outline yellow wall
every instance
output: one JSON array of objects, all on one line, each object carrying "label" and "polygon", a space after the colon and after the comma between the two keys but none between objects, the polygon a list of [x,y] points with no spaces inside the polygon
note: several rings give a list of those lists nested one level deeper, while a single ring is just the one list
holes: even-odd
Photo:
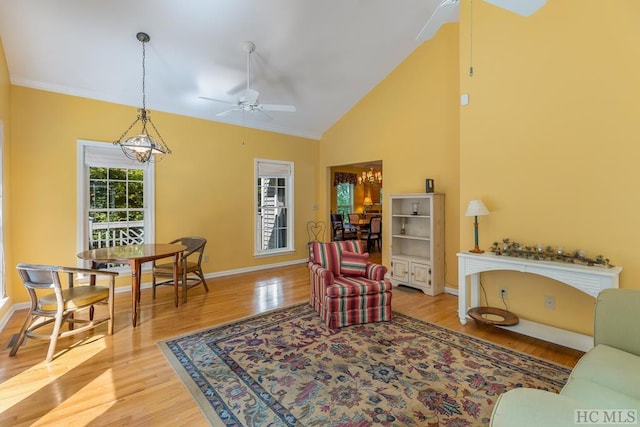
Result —
[{"label": "yellow wall", "polygon": [[[317,173],[318,141],[232,126],[219,123],[152,111],[152,119],[174,153],[156,165],[156,241],[165,242],[184,235],[201,235],[209,240],[205,252],[211,261],[203,266],[205,274],[209,273],[302,259],[306,258],[306,222],[314,218],[315,184]],[[14,239],[9,249],[15,262],[76,265],[76,218],[76,148],[78,139],[111,141],[119,136],[135,117],[136,108],[14,86],[11,93],[13,149],[11,156],[13,191],[14,196],[10,208],[14,218],[12,228]],[[254,258],[254,158],[261,158],[293,161],[295,174],[295,254],[272,257]],[[24,301],[26,297],[14,269],[8,264],[9,289],[16,301]]]},{"label": "yellow wall", "polygon": [[[431,40],[418,48],[382,82],[364,98],[323,136],[320,148],[319,189],[321,219],[329,217],[331,191],[330,167],[378,159],[383,161],[384,192],[383,212],[388,212],[389,195],[410,192],[425,192],[425,178],[435,178],[436,191],[445,193],[446,207],[446,276],[447,286],[455,287],[457,282],[457,261],[455,255],[458,251],[459,239],[459,139],[458,24],[448,24]],[[389,252],[383,247],[383,264],[389,265]],[[388,228],[383,222],[383,246],[388,237]]]},{"label": "yellow wall", "polygon": [[[640,209],[640,199],[634,186],[640,182],[638,130],[640,83],[640,28],[635,20],[640,14],[640,2],[628,0],[610,2],[575,0],[551,1],[531,17],[525,18],[480,1],[474,2],[472,21],[468,2],[463,2],[460,27],[460,90],[470,95],[470,105],[460,109],[460,210],[463,215],[468,200],[481,198],[492,213],[480,218],[480,245],[486,250],[493,241],[507,237],[526,244],[560,245],[567,249],[581,249],[591,255],[603,254],[622,267],[621,287],[640,288],[640,268],[636,254],[640,233],[636,212]],[[520,274],[486,273],[482,278],[491,305],[499,306],[497,285],[509,287],[509,309],[525,318],[585,333],[592,332],[593,299],[560,283]],[[473,238],[470,218],[461,217],[460,247],[470,248]],[[556,295],[556,310],[543,309],[544,295]],[[474,76],[468,76],[471,50],[473,54]],[[469,31],[472,23],[473,32],[472,51]]]},{"label": "yellow wall", "polygon": [[[5,277],[9,277],[13,274],[9,270],[9,266],[13,265],[13,258],[11,253],[8,249],[11,244],[11,222],[10,201],[12,192],[10,182],[10,173],[11,167],[10,163],[11,149],[11,134],[10,130],[11,126],[10,103],[10,81],[8,69],[1,39],[0,40],[0,120],[3,124],[2,169],[2,178],[3,182],[2,195],[2,215],[0,215],[2,223],[5,253],[4,258]],[[0,319],[7,315],[13,301],[9,300],[6,304],[0,304]],[[2,300],[3,295],[0,295],[0,300]]]}]

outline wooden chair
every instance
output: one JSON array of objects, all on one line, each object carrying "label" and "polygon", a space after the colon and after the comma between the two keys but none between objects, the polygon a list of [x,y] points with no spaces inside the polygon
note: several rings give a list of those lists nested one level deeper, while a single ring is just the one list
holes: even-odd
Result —
[{"label": "wooden chair", "polygon": [[[26,337],[50,341],[49,347],[45,361],[49,363],[53,358],[58,338],[78,334],[94,328],[106,322],[108,335],[113,335],[114,303],[114,292],[116,272],[57,266],[26,264],[19,264],[17,268],[21,279],[29,295],[31,303],[27,316],[21,330],[10,351],[10,356],[15,356]],[[98,319],[94,319],[95,310],[94,306],[99,303],[108,303],[108,315]],[[99,286],[95,285],[98,276],[107,277],[107,286]],[[67,288],[63,288],[59,273],[67,274],[68,278]],[[76,314],[87,309],[89,313],[88,319],[78,318]],[[87,285],[73,286],[80,276],[89,283]],[[40,332],[40,328],[53,324],[51,333]],[[69,330],[62,331],[63,322],[69,323]]]},{"label": "wooden chair", "polygon": [[361,238],[367,241],[367,250],[370,251],[375,248],[375,244],[378,243],[378,250],[382,251],[381,250],[381,240],[382,232],[381,217],[372,217],[370,221],[370,225],[368,230],[363,231]]},{"label": "wooden chair", "polygon": [[348,215],[349,223],[350,226],[357,229],[359,226],[360,219],[360,215],[356,213],[352,213]]},{"label": "wooden chair", "polygon": [[349,228],[345,228],[344,222],[342,214],[331,214],[332,238],[333,241],[352,240],[357,239],[357,230]]},{"label": "wooden chair", "polygon": [[[201,237],[182,237],[169,242],[185,245],[187,248],[181,255],[179,260],[178,273],[182,283],[183,303],[187,303],[187,290],[202,283],[207,293],[209,290],[201,266],[204,250],[207,240]],[[159,264],[154,260],[152,268],[152,289],[153,299],[156,299],[156,286],[168,285],[179,286],[173,282],[173,262],[161,264]],[[166,280],[157,283],[157,279],[166,279]]]}]

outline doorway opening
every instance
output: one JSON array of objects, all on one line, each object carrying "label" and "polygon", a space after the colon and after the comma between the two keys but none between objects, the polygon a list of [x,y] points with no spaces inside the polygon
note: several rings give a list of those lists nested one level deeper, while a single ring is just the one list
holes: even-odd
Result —
[{"label": "doorway opening", "polygon": [[[342,215],[345,229],[356,229],[358,238],[366,237],[371,218],[380,216],[384,222],[383,201],[383,160],[373,160],[364,162],[334,166],[330,167],[330,202],[330,214],[337,214]],[[380,249],[377,254],[382,254]]]}]

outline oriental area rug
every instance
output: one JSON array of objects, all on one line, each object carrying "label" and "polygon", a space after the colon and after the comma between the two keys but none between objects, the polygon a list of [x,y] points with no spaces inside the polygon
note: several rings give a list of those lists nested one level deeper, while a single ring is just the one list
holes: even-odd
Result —
[{"label": "oriental area rug", "polygon": [[529,387],[558,392],[567,379],[571,369],[394,312],[392,321],[351,326],[336,330],[329,330],[307,303],[277,310],[157,343],[211,424],[217,426],[334,426],[363,427],[375,425],[391,426],[480,426],[488,424],[493,404],[501,393],[516,387]]}]

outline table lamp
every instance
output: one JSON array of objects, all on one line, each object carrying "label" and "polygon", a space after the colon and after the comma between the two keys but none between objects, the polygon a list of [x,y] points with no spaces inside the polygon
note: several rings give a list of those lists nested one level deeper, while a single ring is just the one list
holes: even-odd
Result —
[{"label": "table lamp", "polygon": [[474,233],[475,241],[474,239],[475,247],[468,252],[475,253],[483,253],[484,251],[479,248],[478,241],[478,216],[487,215],[489,214],[489,210],[487,208],[481,200],[471,200],[468,205],[465,216],[474,216]]},{"label": "table lamp", "polygon": [[368,214],[373,204],[371,197],[365,195],[363,203],[364,207],[364,212]]}]

